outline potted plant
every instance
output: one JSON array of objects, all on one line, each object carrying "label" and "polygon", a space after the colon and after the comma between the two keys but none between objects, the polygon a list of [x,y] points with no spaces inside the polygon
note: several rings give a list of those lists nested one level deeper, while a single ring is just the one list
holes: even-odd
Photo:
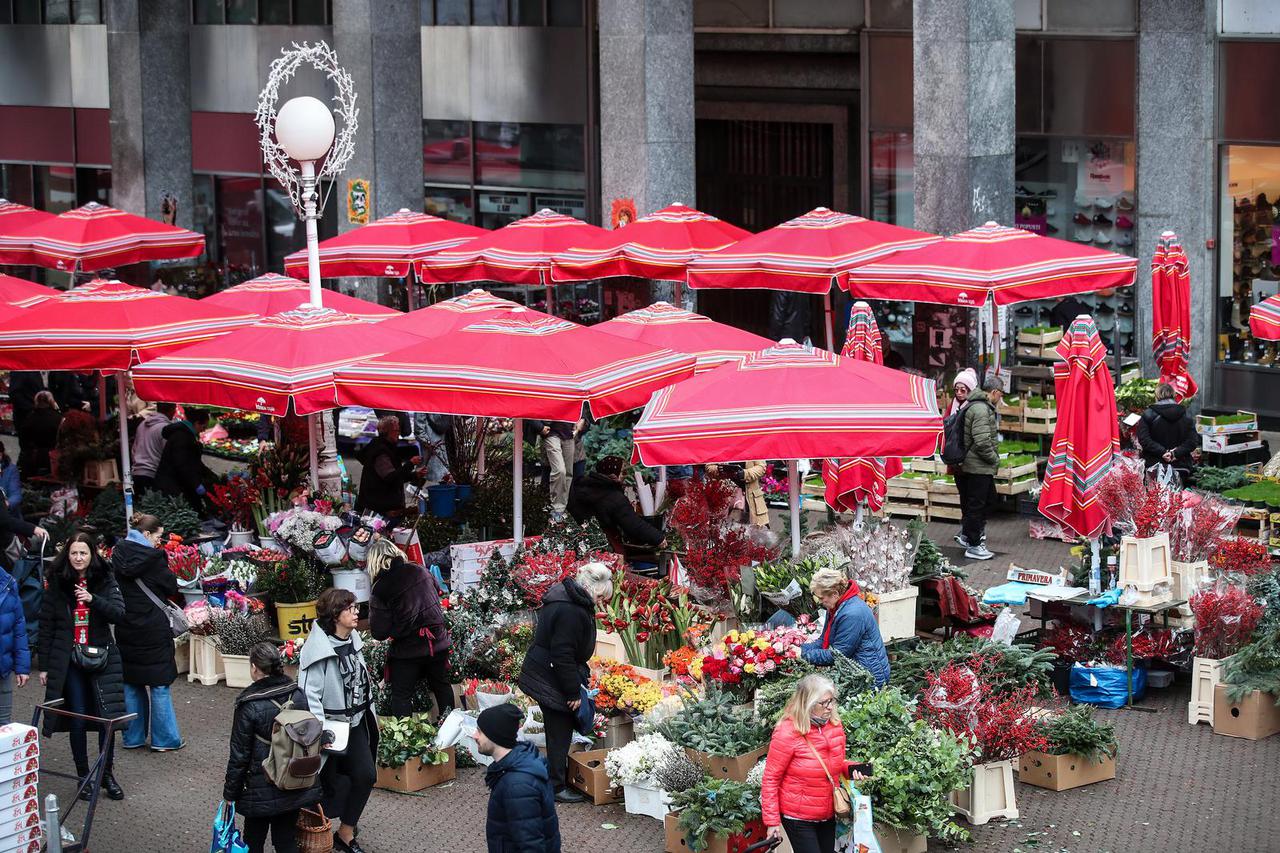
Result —
[{"label": "potted plant", "polygon": [[659,733],[643,735],[622,747],[610,751],[606,757],[605,764],[606,771],[615,784],[622,784],[624,791],[624,802],[627,813],[648,815],[661,821],[665,816],[671,801],[668,794],[660,787],[655,778],[657,767],[671,755],[683,752]]},{"label": "potted plant", "polygon": [[1065,790],[1115,778],[1115,759],[1117,745],[1113,726],[1096,720],[1093,709],[1086,704],[1077,704],[1063,712],[1042,717],[1034,723],[1037,731],[1046,741],[1044,750],[1029,750],[1019,758],[1018,781],[1055,791]]},{"label": "potted plant", "polygon": [[706,778],[695,786],[672,796],[671,808],[679,812],[677,826],[691,851],[727,851],[730,836],[744,833],[750,827],[758,833],[761,814],[759,786],[742,781],[722,778]]},{"label": "potted plant", "polygon": [[376,763],[378,768],[376,787],[406,793],[415,792],[456,778],[455,748],[441,749],[436,745],[437,728],[431,723],[429,714],[419,713],[404,717],[381,718]]},{"label": "potted plant", "polygon": [[1213,722],[1215,689],[1222,679],[1222,671],[1226,660],[1248,643],[1263,614],[1263,608],[1246,590],[1231,584],[1220,582],[1193,595],[1188,602],[1195,619],[1192,693],[1188,708],[1189,723]]},{"label": "potted plant", "polygon": [[218,611],[202,598],[198,601],[190,603],[183,609],[189,625],[189,661],[188,682],[198,682],[206,686],[217,684],[225,675],[225,667],[214,639],[214,629],[213,616]]},{"label": "potted plant", "polygon": [[212,615],[215,642],[224,662],[227,686],[242,688],[252,684],[249,666],[249,653],[254,645],[270,638],[272,634],[270,623],[261,612],[244,612],[236,610],[222,610]]},{"label": "potted plant", "polygon": [[156,516],[166,533],[180,537],[183,541],[192,539],[199,533],[201,520],[199,516],[183,497],[178,495],[170,496],[154,489],[147,493],[136,506],[140,512]]},{"label": "potted plant", "polygon": [[670,741],[684,748],[690,759],[701,766],[714,778],[744,780],[758,759],[765,754],[771,734],[770,727],[755,717],[751,710],[735,707],[733,696],[712,689],[704,699],[687,694],[685,704],[671,717],[657,725],[655,729]]},{"label": "potted plant", "polygon": [[284,639],[303,638],[308,634],[315,617],[315,600],[325,587],[317,570],[310,558],[303,556],[292,556],[285,560],[260,563],[256,581],[257,590],[268,595],[275,605],[279,636]]},{"label": "potted plant", "polygon": [[259,541],[264,549],[276,550],[277,546],[274,535],[269,525],[270,518],[288,508],[289,504],[275,488],[259,488],[259,501],[250,508],[257,531]]},{"label": "potted plant", "polygon": [[226,543],[231,547],[249,544],[253,538],[254,507],[260,503],[259,490],[249,478],[243,475],[232,475],[223,483],[214,485],[208,495],[210,501],[221,513],[224,521],[228,522],[229,528]]}]

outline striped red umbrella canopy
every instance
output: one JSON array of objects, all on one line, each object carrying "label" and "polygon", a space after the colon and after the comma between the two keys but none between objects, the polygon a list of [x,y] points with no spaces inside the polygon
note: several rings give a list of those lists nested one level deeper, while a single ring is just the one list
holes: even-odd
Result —
[{"label": "striped red umbrella canopy", "polygon": [[1108,524],[1107,515],[1098,498],[1099,487],[1112,463],[1113,455],[1119,451],[1118,420],[1112,376],[1106,365],[1106,352],[1092,318],[1082,314],[1072,324],[1057,347],[1060,360],[1053,365],[1058,416],[1038,510],[1082,536],[1093,538],[1104,532]]},{"label": "striped red umbrella canopy", "polygon": [[93,202],[31,225],[16,232],[0,236],[0,264],[27,264],[68,271],[91,271],[141,262],[198,257],[204,250],[204,238],[201,234],[161,223],[103,205]]},{"label": "striped red umbrella canopy", "polygon": [[[421,338],[431,338],[450,333],[483,320],[503,315],[520,306],[517,302],[498,297],[478,288],[465,294],[436,303],[430,306],[382,320],[377,328],[411,333]],[[529,309],[529,314],[535,316],[549,316]]]},{"label": "striped red umbrella canopy", "polygon": [[0,237],[6,236],[40,222],[53,218],[54,214],[4,199],[0,198]]},{"label": "striped red umbrella canopy", "polygon": [[[297,308],[309,302],[310,292],[307,282],[273,273],[268,273],[203,298],[200,303],[234,311],[252,313],[264,318]],[[325,290],[324,306],[358,319],[372,321],[402,316],[401,311],[334,291]]]},{"label": "striped red umbrella canopy", "polygon": [[592,241],[583,243],[557,256],[552,264],[551,277],[554,282],[577,282],[610,277],[629,276],[649,279],[684,281],[691,260],[727,247],[749,236],[749,232],[682,204],[676,203],[643,217],[622,228],[605,232]]},{"label": "striped red umbrella canopy", "polygon": [[61,297],[64,292],[16,277],[0,274],[0,302],[27,308]]},{"label": "striped red umbrella canopy", "polygon": [[1190,285],[1187,256],[1175,232],[1165,231],[1151,259],[1152,299],[1153,357],[1160,368],[1161,381],[1172,385],[1181,399],[1187,399],[1196,393],[1197,385],[1188,372],[1191,328],[1190,307]]},{"label": "striped red umbrella canopy", "polygon": [[1254,337],[1263,340],[1280,340],[1280,296],[1272,296],[1254,305],[1251,310],[1249,320],[1250,329]]},{"label": "striped red umbrella canopy", "polygon": [[[415,261],[442,250],[453,248],[490,233],[481,228],[402,208],[395,213],[321,242],[319,248],[321,275],[325,277],[366,276],[402,278],[408,275]],[[308,262],[306,250],[300,250],[285,257],[285,273],[306,281],[308,274]]]},{"label": "striped red umbrella canopy", "polygon": [[415,268],[420,280],[431,283],[445,283],[489,281],[528,285],[542,285],[550,282],[550,270],[553,258],[573,247],[587,243],[607,232],[603,229],[574,218],[543,209],[534,215],[520,219],[455,249],[442,251],[415,262]]},{"label": "striped red umbrella canopy", "polygon": [[[825,500],[835,510],[856,511],[863,503],[874,513],[881,508],[887,493],[886,480],[903,472],[902,459],[895,457],[860,457],[849,459],[824,459]],[[849,327],[842,353],[845,358],[877,364],[883,364],[881,335],[870,306],[860,300],[852,306]]]},{"label": "striped red umbrella canopy", "polygon": [[222,335],[257,319],[253,314],[204,305],[200,302],[111,281],[97,280],[62,294],[60,298],[35,306],[0,325],[0,368],[15,370],[125,370],[140,361],[148,360],[188,345]]},{"label": "striped red umbrella canopy", "polygon": [[696,372],[701,373],[731,361],[741,361],[747,354],[771,347],[775,343],[768,339],[660,301],[650,306],[627,313],[595,326],[593,330],[692,355],[697,359]]},{"label": "striped red umbrella canopy", "polygon": [[220,338],[199,343],[135,367],[132,374],[137,393],[145,399],[235,408],[281,416],[291,409],[299,416],[336,407],[333,373],[336,368],[414,343],[419,339],[407,333],[384,330],[374,333],[374,325],[332,307],[297,307],[236,330]]}]

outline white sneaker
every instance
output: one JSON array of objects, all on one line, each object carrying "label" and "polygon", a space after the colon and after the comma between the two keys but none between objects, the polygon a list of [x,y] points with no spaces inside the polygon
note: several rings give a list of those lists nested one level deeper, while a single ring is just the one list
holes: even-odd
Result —
[{"label": "white sneaker", "polygon": [[985,547],[985,545],[979,544],[978,546],[967,548],[964,555],[967,559],[983,561],[993,559],[995,554]]}]

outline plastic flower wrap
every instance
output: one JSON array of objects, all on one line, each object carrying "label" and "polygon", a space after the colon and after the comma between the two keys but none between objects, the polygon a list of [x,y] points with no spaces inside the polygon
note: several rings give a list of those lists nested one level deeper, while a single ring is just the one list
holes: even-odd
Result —
[{"label": "plastic flower wrap", "polygon": [[1195,618],[1195,654],[1200,657],[1220,659],[1230,656],[1248,643],[1264,612],[1262,606],[1242,588],[1221,583],[1214,587],[1202,590],[1190,598],[1189,605]]},{"label": "plastic flower wrap", "polygon": [[196,546],[182,545],[180,539],[172,538],[163,546],[166,553],[169,568],[181,584],[189,584],[198,579],[204,566],[205,559]]},{"label": "plastic flower wrap", "polygon": [[800,645],[806,635],[800,629],[782,628],[774,631],[730,631],[720,642],[713,644],[701,660],[701,676],[703,680],[717,682],[740,697],[746,696],[762,681],[775,673],[783,662],[800,657]]},{"label": "plastic flower wrap", "polygon": [[1271,557],[1267,543],[1258,539],[1238,537],[1225,538],[1208,557],[1208,564],[1220,575],[1236,574],[1248,576],[1271,569]]},{"label": "plastic flower wrap", "polygon": [[837,525],[827,532],[807,538],[801,554],[841,570],[858,583],[862,592],[878,596],[908,587],[915,556],[914,535],[907,530],[885,522],[857,527],[851,523]]},{"label": "plastic flower wrap", "polygon": [[1187,490],[1182,493],[1182,505],[1171,539],[1174,560],[1185,562],[1193,562],[1209,558],[1222,544],[1233,531],[1242,512],[1242,507],[1230,505],[1216,496],[1201,494]]},{"label": "plastic flower wrap", "polygon": [[602,563],[616,573],[620,570],[622,562],[620,555],[599,551],[587,553],[580,557],[574,549],[557,552],[545,552],[527,551],[521,555],[512,573],[516,583],[521,587],[530,605],[534,607],[540,606],[543,598],[551,586],[575,575],[580,568],[589,563]]},{"label": "plastic flower wrap", "polygon": [[1048,744],[1038,731],[1031,710],[1037,691],[1034,684],[998,691],[984,674],[985,661],[980,657],[970,660],[972,667],[950,663],[937,672],[927,672],[927,686],[919,700],[917,715],[931,725],[961,737],[976,747],[975,762],[990,762],[1015,758],[1030,750],[1042,750]]},{"label": "plastic flower wrap", "polygon": [[654,774],[657,768],[666,758],[668,754],[678,748],[660,734],[652,733],[643,735],[623,746],[609,751],[605,761],[606,771],[614,784],[650,787],[655,787]]},{"label": "plastic flower wrap", "polygon": [[664,698],[661,685],[641,675],[630,665],[594,658],[591,662],[592,672],[590,687],[599,691],[595,698],[598,709],[605,713],[624,714],[634,717],[648,713]]},{"label": "plastic flower wrap", "polygon": [[215,632],[214,618],[223,613],[222,609],[214,607],[204,600],[189,603],[184,609],[184,614],[188,621],[190,633],[194,635],[212,636]]}]

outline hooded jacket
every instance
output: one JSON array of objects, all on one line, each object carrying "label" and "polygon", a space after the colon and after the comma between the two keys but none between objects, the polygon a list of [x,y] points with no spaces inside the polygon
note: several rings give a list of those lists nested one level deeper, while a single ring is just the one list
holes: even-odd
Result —
[{"label": "hooded jacket", "polygon": [[593,517],[597,519],[606,532],[617,532],[627,544],[657,546],[666,538],[662,531],[650,524],[638,514],[626,496],[621,483],[599,472],[592,472],[573,481],[567,503],[567,511],[580,523],[585,523]]},{"label": "hooded jacket", "polygon": [[523,663],[517,685],[541,705],[555,711],[568,712],[568,703],[579,698],[580,686],[587,683],[589,672],[587,664],[594,652],[596,640],[595,608],[588,593],[572,578],[551,587],[544,596],[541,608],[537,611],[533,641]]},{"label": "hooded jacket", "polygon": [[834,817],[832,781],[838,781],[847,770],[846,737],[842,725],[834,718],[821,727],[812,726],[804,736],[798,733],[792,720],[784,717],[775,726],[768,751],[761,787],[762,820],[766,826],[780,826],[782,816],[806,821],[823,821]]},{"label": "hooded jacket", "polygon": [[960,470],[966,474],[995,475],[999,462],[997,424],[995,411],[985,391],[975,390],[969,394],[964,407],[964,438],[966,454]]},{"label": "hooded jacket", "polygon": [[[300,652],[298,684],[305,694],[309,710],[319,718],[350,723],[355,716],[373,712],[372,707],[357,709],[347,707],[347,701],[337,653],[333,644],[341,642],[324,631],[318,623],[314,623]],[[359,631],[353,631],[350,637],[356,660],[369,676],[368,669],[361,651],[363,643]],[[374,683],[371,676],[369,682],[371,693]]]},{"label": "hooded jacket", "polygon": [[356,507],[357,512],[374,512],[383,514],[404,512],[405,504],[405,485],[409,481],[413,468],[410,462],[398,462],[397,447],[379,434],[370,441],[360,458],[363,468]]},{"label": "hooded jacket", "polygon": [[1171,400],[1156,402],[1144,412],[1136,426],[1136,436],[1142,451],[1143,460],[1148,466],[1163,462],[1163,454],[1173,450],[1175,464],[1180,463],[1179,467],[1189,466],[1191,453],[1198,445],[1198,437],[1191,419],[1187,414],[1185,407]]},{"label": "hooded jacket", "polygon": [[170,418],[156,411],[147,417],[136,429],[133,447],[132,469],[134,476],[155,477],[165,444],[164,430],[172,424]]},{"label": "hooded jacket", "polygon": [[13,673],[28,675],[31,670],[31,658],[23,605],[16,579],[0,568],[0,678],[7,677]]},{"label": "hooded jacket", "polygon": [[236,700],[230,742],[230,751],[225,774],[223,798],[236,804],[237,811],[248,817],[267,817],[293,811],[317,802],[321,795],[319,783],[303,790],[283,790],[275,786],[264,774],[262,764],[269,754],[273,723],[280,709],[276,703],[283,705],[297,692],[297,685],[285,675],[269,675],[255,682],[241,693]]},{"label": "hooded jacket", "polygon": [[369,607],[369,627],[376,640],[392,640],[388,656],[395,658],[415,658],[446,652],[451,646],[451,638],[440,602],[440,591],[434,576],[423,567],[396,557],[372,585]]},{"label": "hooded jacket", "polygon": [[488,767],[485,773],[485,782],[490,791],[486,825],[486,838],[489,853],[561,853],[561,841],[553,794],[546,762],[531,743],[519,742],[508,754]]},{"label": "hooded jacket", "polygon": [[165,550],[152,546],[137,530],[131,530],[126,538],[115,545],[111,560],[125,608],[124,619],[117,624],[117,644],[121,653],[125,683],[146,686],[170,686],[177,677],[173,648],[173,635],[166,615],[142,591],[143,584],[161,601],[178,596],[177,578],[169,571]]},{"label": "hooded jacket", "polygon": [[192,424],[187,421],[175,421],[161,431],[165,443],[159,459],[154,479],[155,488],[168,495],[181,495],[194,509],[201,506],[199,490],[203,483],[204,467],[202,461],[202,446]]}]

